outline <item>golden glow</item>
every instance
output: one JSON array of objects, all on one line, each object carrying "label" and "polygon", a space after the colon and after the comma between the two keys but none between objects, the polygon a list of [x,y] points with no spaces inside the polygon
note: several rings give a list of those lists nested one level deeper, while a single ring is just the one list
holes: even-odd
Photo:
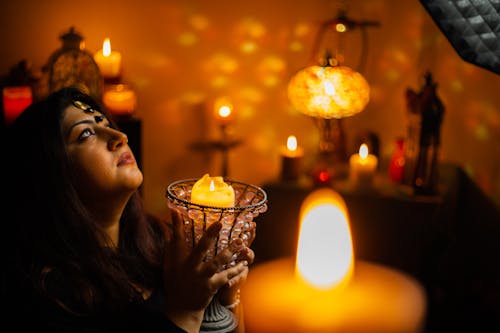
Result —
[{"label": "golden glow", "polygon": [[226,74],[231,74],[235,72],[238,68],[238,61],[233,57],[227,54],[223,53],[216,53],[209,58],[203,65],[206,70],[210,72],[220,72]]},{"label": "golden glow", "polygon": [[211,85],[216,88],[219,88],[227,86],[229,81],[227,77],[224,75],[215,75],[211,80]]},{"label": "golden glow", "polygon": [[297,147],[297,140],[295,136],[294,135],[290,135],[287,139],[287,149],[291,151],[296,151]]},{"label": "golden glow", "polygon": [[256,20],[253,18],[245,18],[247,19],[243,19],[238,28],[240,34],[244,36],[247,36],[254,39],[258,39],[263,37],[266,33],[266,29],[264,25],[260,22]]},{"label": "golden glow", "polygon": [[240,45],[240,49],[242,53],[249,54],[253,53],[257,50],[258,46],[257,45],[254,41],[245,41]]},{"label": "golden glow", "polygon": [[300,215],[300,228],[296,264],[296,274],[307,284],[319,289],[331,289],[348,284],[352,276],[354,268],[354,257],[346,204],[340,195],[331,189],[324,188],[312,192],[302,203]]},{"label": "golden glow", "polygon": [[368,146],[364,143],[360,145],[359,151],[359,155],[360,155],[362,159],[366,159],[369,153],[368,148]]},{"label": "golden glow", "polygon": [[183,33],[179,35],[178,40],[179,44],[183,45],[184,46],[191,46],[197,43],[198,42],[198,38],[196,34],[192,32],[183,32]]},{"label": "golden glow", "polygon": [[362,111],[369,101],[370,89],[368,82],[361,74],[346,66],[311,66],[301,70],[294,75],[291,79],[288,86],[288,96],[292,105],[301,112],[312,117],[319,117],[328,119],[333,118],[342,118],[354,115]]},{"label": "golden glow", "polygon": [[277,86],[280,81],[278,77],[277,76],[272,74],[267,74],[263,79],[263,85],[267,87],[273,87]]},{"label": "golden glow", "polygon": [[105,57],[106,57],[110,56],[111,52],[111,48],[110,39],[106,37],[103,43],[102,52]]},{"label": "golden glow", "polygon": [[282,57],[273,55],[272,56],[268,56],[258,65],[264,70],[279,73],[283,72],[286,68],[286,63],[284,59]]},{"label": "golden glow", "polygon": [[293,32],[296,37],[304,37],[311,32],[311,28],[309,23],[299,23],[294,27]]},{"label": "golden glow", "polygon": [[289,45],[289,49],[294,52],[298,52],[303,50],[304,49],[304,45],[299,41],[292,41]]},{"label": "golden glow", "polygon": [[209,27],[210,24],[208,19],[205,16],[198,14],[190,17],[189,22],[192,27],[200,31],[205,30]]}]

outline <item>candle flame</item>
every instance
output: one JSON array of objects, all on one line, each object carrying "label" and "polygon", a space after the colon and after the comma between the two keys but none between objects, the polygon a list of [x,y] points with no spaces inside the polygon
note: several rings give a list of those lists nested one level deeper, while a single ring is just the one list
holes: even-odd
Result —
[{"label": "candle flame", "polygon": [[215,190],[215,185],[214,180],[211,180],[209,187],[209,191],[212,192],[216,191]]},{"label": "candle flame", "polygon": [[369,153],[367,144],[364,143],[360,145],[359,151],[359,155],[362,157],[360,158],[366,159]]},{"label": "candle flame", "polygon": [[296,151],[298,146],[296,137],[293,135],[289,135],[287,139],[287,149],[291,151]]},{"label": "candle flame", "polygon": [[111,47],[110,40],[109,38],[105,38],[103,44],[103,55],[107,57],[108,56],[110,56],[111,52]]},{"label": "candle flame", "polygon": [[221,118],[227,118],[229,117],[231,113],[231,109],[230,106],[224,105],[219,108],[218,113]]},{"label": "candle flame", "polygon": [[214,105],[214,115],[215,117],[220,123],[225,124],[229,123],[232,120],[233,116],[233,106],[231,102],[228,97],[223,96],[216,99]]},{"label": "candle flame", "polygon": [[354,270],[354,257],[346,203],[338,193],[330,189],[325,188],[314,191],[302,202],[300,228],[296,265],[296,272],[307,284],[319,289],[331,289],[348,283]]},{"label": "candle flame", "polygon": [[347,26],[345,24],[341,23],[337,23],[335,26],[335,30],[338,32],[343,32],[347,31]]}]

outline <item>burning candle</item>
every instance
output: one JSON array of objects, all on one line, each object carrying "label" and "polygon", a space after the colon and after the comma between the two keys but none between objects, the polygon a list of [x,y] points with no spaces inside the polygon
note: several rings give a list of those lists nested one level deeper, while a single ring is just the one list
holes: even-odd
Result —
[{"label": "burning candle", "polygon": [[215,119],[218,123],[222,125],[226,125],[230,123],[233,119],[234,115],[233,110],[233,106],[229,99],[226,97],[220,97],[215,101],[214,106],[214,115]]},{"label": "burning candle", "polygon": [[137,102],[137,97],[134,90],[130,86],[122,84],[108,86],[103,95],[103,103],[108,110],[113,114],[118,116],[131,115],[135,111]]},{"label": "burning candle", "polygon": [[32,103],[32,92],[31,87],[27,86],[7,86],[9,87],[4,87],[2,92],[3,96],[3,105],[5,121],[5,125],[10,125],[24,110],[27,107]]},{"label": "burning candle", "polygon": [[105,79],[109,79],[118,78],[121,73],[121,53],[111,50],[110,38],[105,38],[103,44],[103,48],[99,51],[95,53],[94,58],[99,67],[101,74]]},{"label": "burning candle", "polygon": [[282,180],[296,180],[300,177],[302,161],[303,156],[303,152],[302,148],[298,146],[297,138],[293,135],[290,135],[287,139],[287,144],[281,150],[282,163],[281,176]]},{"label": "burning candle", "polygon": [[349,160],[350,172],[350,177],[352,182],[356,187],[363,188],[368,188],[372,186],[378,163],[378,159],[375,155],[369,154],[368,148],[367,144],[362,143],[359,149],[359,154],[355,154],[351,156]]},{"label": "burning candle", "polygon": [[190,199],[192,203],[206,206],[219,207],[233,207],[235,203],[235,194],[232,186],[224,182],[223,177],[218,176],[214,177],[210,177],[209,174],[206,174],[198,180],[193,186],[191,192],[191,197]]},{"label": "burning candle", "polygon": [[291,258],[284,258],[260,264],[252,268],[247,280],[243,286],[241,299],[243,303],[246,333],[321,333],[325,332],[362,333],[386,332],[395,333],[421,332],[426,309],[425,290],[416,280],[402,272],[368,262],[355,262],[346,205],[339,194],[328,188],[322,188],[311,193],[303,202],[300,215],[301,220],[298,247],[295,265]]}]

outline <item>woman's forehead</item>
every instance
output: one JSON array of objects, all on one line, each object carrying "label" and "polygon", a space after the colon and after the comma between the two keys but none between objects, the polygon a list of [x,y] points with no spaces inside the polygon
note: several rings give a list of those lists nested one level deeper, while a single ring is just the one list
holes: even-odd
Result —
[{"label": "woman's forehead", "polygon": [[91,119],[97,123],[103,122],[102,121],[107,118],[98,110],[92,109],[92,112],[87,111],[75,106],[76,105],[72,104],[67,107],[64,112],[63,118],[63,122],[66,126],[70,126],[75,123],[87,119]]}]

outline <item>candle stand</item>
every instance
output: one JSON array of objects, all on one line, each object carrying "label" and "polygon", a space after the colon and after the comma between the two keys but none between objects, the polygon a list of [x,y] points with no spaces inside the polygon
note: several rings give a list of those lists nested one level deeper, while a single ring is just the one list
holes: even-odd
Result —
[{"label": "candle stand", "polygon": [[[211,260],[232,241],[240,237],[248,247],[253,239],[252,235],[255,231],[255,224],[251,223],[256,216],[267,211],[267,194],[260,187],[242,182],[225,179],[225,182],[233,187],[235,194],[235,206],[221,208],[190,203],[191,190],[197,179],[187,179],[173,182],[167,188],[168,207],[181,213],[184,220],[185,241],[193,247],[198,243],[207,228],[214,223],[220,221],[222,225],[218,238],[213,247],[208,250],[205,260]],[[215,296],[205,311],[200,332],[212,332],[223,333],[233,331],[238,325],[238,320],[230,310],[223,306]],[[229,266],[235,266],[238,260],[236,254]],[[224,266],[221,270],[228,267]]]},{"label": "candle stand", "polygon": [[228,156],[231,149],[235,148],[240,145],[243,141],[237,138],[231,138],[228,132],[226,123],[220,125],[221,138],[217,140],[198,141],[191,144],[189,148],[199,151],[213,150],[221,152],[222,158],[221,176],[225,178],[229,175],[229,167]]}]

